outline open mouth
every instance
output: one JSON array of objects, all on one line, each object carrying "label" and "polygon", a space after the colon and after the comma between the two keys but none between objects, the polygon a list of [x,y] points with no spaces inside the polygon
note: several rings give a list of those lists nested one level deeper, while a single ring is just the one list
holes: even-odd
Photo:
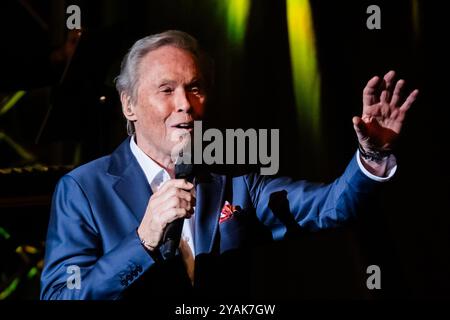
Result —
[{"label": "open mouth", "polygon": [[176,125],[172,126],[173,127],[179,129],[193,129],[194,126],[193,122],[186,122],[184,123],[180,123]]}]

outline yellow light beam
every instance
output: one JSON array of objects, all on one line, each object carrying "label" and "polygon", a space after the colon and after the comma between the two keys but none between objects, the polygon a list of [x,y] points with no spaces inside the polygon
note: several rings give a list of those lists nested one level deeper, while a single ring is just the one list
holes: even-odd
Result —
[{"label": "yellow light beam", "polygon": [[0,110],[0,116],[4,114],[10,110],[25,94],[26,92],[22,90],[18,91],[5,103],[5,104]]},{"label": "yellow light beam", "polygon": [[227,37],[229,41],[233,44],[242,44],[245,38],[247,27],[247,23],[251,1],[252,0],[220,0],[219,10],[221,15],[224,15],[225,20]]},{"label": "yellow light beam", "polygon": [[33,154],[17,143],[11,138],[6,134],[4,132],[0,131],[0,141],[3,140],[19,155],[25,160],[28,161],[34,161],[36,158]]},{"label": "yellow light beam", "polygon": [[417,0],[412,0],[411,3],[412,19],[414,34],[416,38],[416,41],[419,37],[420,39],[420,13],[419,15],[420,8],[419,1]]},{"label": "yellow light beam", "polygon": [[287,0],[287,20],[293,84],[298,115],[301,128],[301,132],[307,132],[311,134],[313,141],[319,143],[321,132],[321,127],[320,118],[321,114],[320,105],[320,76],[316,54],[314,29],[311,8],[308,0]]},{"label": "yellow light beam", "polygon": [[6,288],[1,292],[0,293],[0,300],[4,300],[13,293],[16,289],[20,281],[20,279],[18,278],[14,278],[12,282],[9,284],[7,288]]}]

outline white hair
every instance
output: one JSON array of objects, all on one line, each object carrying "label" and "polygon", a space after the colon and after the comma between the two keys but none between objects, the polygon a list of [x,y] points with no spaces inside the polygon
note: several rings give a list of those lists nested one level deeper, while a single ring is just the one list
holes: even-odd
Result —
[{"label": "white hair", "polygon": [[[211,77],[210,62],[208,58],[199,48],[197,40],[186,32],[175,30],[170,30],[145,37],[135,42],[123,59],[121,64],[120,73],[115,80],[116,88],[119,94],[124,94],[131,99],[134,104],[137,102],[137,93],[139,85],[139,77],[140,79],[139,69],[141,61],[148,53],[161,47],[168,45],[183,49],[193,54],[197,61],[201,70],[206,86],[210,85],[212,81]],[[129,135],[133,135],[135,131],[134,122],[127,120],[127,131]]]}]

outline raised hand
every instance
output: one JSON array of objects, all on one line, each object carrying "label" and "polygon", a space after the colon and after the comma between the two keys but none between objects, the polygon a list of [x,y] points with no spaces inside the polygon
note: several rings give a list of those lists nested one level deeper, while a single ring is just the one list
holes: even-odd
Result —
[{"label": "raised hand", "polygon": [[363,92],[363,111],[361,117],[355,116],[352,120],[361,147],[366,153],[380,155],[389,154],[392,150],[397,139],[401,131],[405,118],[407,112],[417,97],[418,93],[417,89],[411,92],[406,99],[402,99],[402,92],[405,82],[404,80],[398,80],[395,84],[395,71],[390,71],[381,80],[377,75],[369,80]]}]

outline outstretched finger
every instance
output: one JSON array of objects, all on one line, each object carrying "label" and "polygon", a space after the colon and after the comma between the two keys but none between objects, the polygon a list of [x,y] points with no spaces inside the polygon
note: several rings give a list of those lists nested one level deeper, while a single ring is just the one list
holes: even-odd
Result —
[{"label": "outstretched finger", "polygon": [[415,89],[408,97],[400,108],[400,110],[403,114],[404,113],[410,108],[412,104],[416,99],[418,95],[419,91],[418,89]]},{"label": "outstretched finger", "polygon": [[391,105],[396,106],[400,98],[401,91],[405,83],[406,82],[402,79],[397,82],[395,87],[394,89],[393,96],[391,100]]},{"label": "outstretched finger", "polygon": [[363,104],[364,106],[376,104],[374,103],[378,102],[377,100],[376,93],[380,79],[378,76],[375,76],[369,80],[366,85],[363,91]]},{"label": "outstretched finger", "polygon": [[385,75],[383,79],[383,84],[382,91],[380,99],[381,102],[389,102],[390,100],[392,86],[395,75],[395,71],[392,71],[392,70],[385,74]]},{"label": "outstretched finger", "polygon": [[389,70],[391,71],[387,72],[383,78],[386,82],[388,84],[392,83],[396,73],[395,72],[394,70]]}]

